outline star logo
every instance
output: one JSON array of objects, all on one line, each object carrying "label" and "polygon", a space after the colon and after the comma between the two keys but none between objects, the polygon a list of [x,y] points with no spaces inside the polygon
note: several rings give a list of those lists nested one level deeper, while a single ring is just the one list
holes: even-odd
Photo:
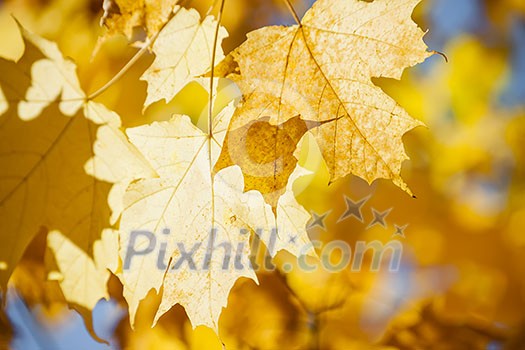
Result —
[{"label": "star logo", "polygon": [[372,212],[374,217],[367,227],[368,228],[372,227],[378,224],[379,225],[385,228],[387,227],[386,220],[386,216],[394,209],[392,208],[388,209],[382,212],[380,212],[374,208],[372,208]]},{"label": "star logo", "polygon": [[338,220],[338,223],[352,216],[356,218],[360,221],[363,222],[363,218],[361,208],[362,210],[363,205],[367,202],[370,197],[371,196],[368,196],[356,202],[355,202],[351,199],[345,195],[344,198],[346,205],[347,209],[346,210]]},{"label": "star logo", "polygon": [[315,227],[319,227],[325,231],[326,231],[326,225],[324,221],[331,212],[331,210],[324,213],[320,215],[314,211],[312,210],[311,209],[310,213],[312,217],[307,226],[307,230]]},{"label": "star logo", "polygon": [[296,242],[297,236],[293,235],[289,235],[289,243],[294,244],[295,246]]},{"label": "star logo", "polygon": [[399,236],[403,238],[405,238],[405,234],[404,232],[405,230],[408,226],[408,224],[407,224],[403,226],[399,226],[395,224],[395,226],[394,224],[396,230],[393,235],[395,237]]}]

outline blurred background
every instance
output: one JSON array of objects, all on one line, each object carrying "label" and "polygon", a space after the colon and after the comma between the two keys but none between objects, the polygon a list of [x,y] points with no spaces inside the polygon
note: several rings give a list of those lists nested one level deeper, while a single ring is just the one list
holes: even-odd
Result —
[{"label": "blurred background", "polygon": [[[404,245],[400,271],[352,271],[304,273],[296,269],[283,274],[282,265],[293,262],[285,253],[275,259],[279,270],[259,273],[260,286],[243,280],[237,283],[220,320],[220,340],[209,328],[192,329],[182,307],[174,307],[152,330],[148,324],[158,300],[152,294],[140,308],[136,330],[132,333],[117,279],[110,280],[111,301],[100,301],[93,313],[94,332],[109,344],[94,341],[80,316],[65,306],[56,283],[47,280],[43,264],[43,241],[36,238],[12,278],[5,314],[0,314],[0,346],[16,349],[222,349],[221,341],[229,349],[525,349],[525,0],[422,0],[412,18],[428,32],[424,39],[430,49],[445,53],[449,62],[436,55],[417,67],[406,70],[401,81],[385,79],[373,80],[413,116],[428,125],[409,132],[403,139],[411,160],[404,164],[402,175],[418,198],[413,199],[386,180],[370,184],[351,176],[328,186],[327,170],[312,139],[304,139],[300,163],[315,173],[295,184],[297,198],[308,210],[324,216],[325,227],[315,226],[309,232],[311,238],[326,243],[337,239],[350,243],[378,240],[386,243],[396,238]],[[15,60],[24,50],[12,15],[31,31],[57,42],[63,53],[77,62],[81,83],[87,92],[95,91],[119,71],[136,51],[122,36],[113,38],[102,45],[95,56],[91,55],[101,32],[102,0],[0,0],[0,55]],[[141,114],[147,84],[138,79],[154,58],[146,55],[117,83],[97,99],[120,114],[126,127],[167,119],[174,113],[185,113],[197,119],[207,109],[207,91],[197,83],[191,83],[169,103],[157,102]],[[231,34],[222,47],[228,52],[243,42],[246,32],[271,24],[293,24],[293,20],[282,0],[227,0],[223,24]],[[363,222],[354,218],[338,221],[346,209],[345,195],[354,201],[369,198],[362,206]],[[385,225],[368,226],[374,216],[372,211],[389,211]],[[294,7],[302,15],[312,1],[295,0]],[[205,12],[210,2],[201,1],[190,4]],[[393,233],[405,224],[404,237]],[[235,89],[223,89],[231,95]]]}]

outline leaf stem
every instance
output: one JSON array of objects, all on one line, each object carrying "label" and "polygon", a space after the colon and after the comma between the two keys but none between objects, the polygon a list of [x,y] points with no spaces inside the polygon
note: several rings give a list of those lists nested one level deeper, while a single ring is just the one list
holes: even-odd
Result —
[{"label": "leaf stem", "polygon": [[431,52],[432,54],[436,54],[439,55],[443,57],[446,63],[450,62],[449,61],[448,56],[447,58],[446,54],[443,53],[438,51],[432,50]]},{"label": "leaf stem", "polygon": [[216,51],[218,43],[218,39],[221,22],[225,4],[225,0],[221,0],[219,11],[217,17],[217,25],[215,29],[214,39],[213,43],[211,63],[211,69],[209,90],[208,126],[208,134],[211,140],[213,136],[212,123],[213,125],[213,100],[214,76],[214,72],[216,57]]},{"label": "leaf stem", "polygon": [[289,11],[292,15],[296,23],[300,26],[301,26],[301,22],[290,0],[284,0],[284,1],[286,4]]},{"label": "leaf stem", "polygon": [[110,79],[107,83],[97,90],[89,95],[86,99],[88,100],[92,100],[100,95],[106,91],[110,87],[123,77],[128,71],[143,55],[149,48],[154,41],[155,37],[151,41],[148,37],[143,47],[138,51],[135,54],[121,69],[117,74]]},{"label": "leaf stem", "polygon": [[210,15],[213,10],[215,7],[218,0],[213,0],[213,2],[209,8],[208,9],[204,18]]}]

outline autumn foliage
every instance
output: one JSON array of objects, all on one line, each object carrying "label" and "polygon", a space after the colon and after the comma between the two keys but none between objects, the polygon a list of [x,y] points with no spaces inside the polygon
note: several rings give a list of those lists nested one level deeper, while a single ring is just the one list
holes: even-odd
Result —
[{"label": "autumn foliage", "polygon": [[[523,284],[523,154],[520,144],[524,129],[520,110],[487,103],[505,69],[505,51],[487,48],[471,38],[463,38],[443,53],[425,43],[428,33],[415,23],[421,0],[316,0],[311,6],[287,0],[240,6],[239,1],[105,0],[95,6],[87,1],[53,2],[41,8],[59,9],[63,15],[40,13],[41,21],[62,17],[64,30],[50,35],[29,18],[31,4],[5,3],[2,13],[13,9],[14,19],[2,19],[21,40],[0,55],[0,143],[0,287],[4,303],[13,292],[31,306],[42,305],[50,319],[65,314],[64,304],[81,314],[92,337],[99,343],[107,342],[93,328],[94,309],[104,300],[114,300],[127,313],[113,336],[126,348],[329,349],[484,349],[491,343],[519,349]],[[288,17],[288,25],[252,24],[249,12],[265,5]],[[424,78],[411,67],[432,60],[431,71]],[[6,339],[11,338],[9,320],[0,313],[0,326]],[[500,7],[519,14],[520,6],[508,1]],[[505,169],[507,188],[493,178]],[[486,199],[485,184],[497,187],[492,197]],[[486,63],[472,64],[480,56]]]}]

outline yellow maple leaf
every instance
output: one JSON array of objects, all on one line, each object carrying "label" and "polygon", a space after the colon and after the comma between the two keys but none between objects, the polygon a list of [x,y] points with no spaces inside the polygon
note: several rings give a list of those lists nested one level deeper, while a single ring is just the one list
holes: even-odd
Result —
[{"label": "yellow maple leaf", "polygon": [[107,27],[108,31],[103,37],[103,39],[118,34],[123,34],[131,39],[134,27],[143,27],[149,37],[151,37],[158,33],[163,26],[168,21],[170,14],[179,0],[104,0],[103,5],[104,13],[100,23]]},{"label": "yellow maple leaf", "polygon": [[[29,243],[43,226],[49,231],[48,242],[61,274],[59,282],[66,299],[78,307],[91,310],[99,299],[107,297],[106,284],[109,274],[108,268],[117,269],[117,237],[110,224],[111,210],[107,199],[112,186],[136,174],[141,177],[155,173],[127,141],[120,128],[120,117],[99,104],[87,100],[79,84],[74,63],[64,58],[55,44],[28,32],[20,27],[26,47],[24,55],[17,63],[0,58],[0,69],[3,73],[0,81],[10,105],[1,117],[0,134],[0,220],[2,224],[0,235],[5,243],[0,249],[0,260],[6,267],[0,271],[0,285],[3,289]],[[115,149],[127,156],[125,166],[113,159]]]},{"label": "yellow maple leaf", "polygon": [[[153,46],[153,51],[157,57],[141,78],[148,82],[148,93],[145,103],[145,107],[156,101],[164,99],[168,102],[193,78],[200,76],[208,72],[211,68],[212,56],[215,54],[216,63],[223,59],[224,55],[220,45],[216,46],[215,53],[213,51],[214,32],[218,24],[213,16],[208,16],[202,20],[196,10],[175,7],[174,16],[161,31]],[[218,33],[218,43],[228,36],[226,29],[221,26]]]},{"label": "yellow maple leaf", "polygon": [[401,138],[404,133],[421,124],[412,118],[392,99],[372,83],[371,77],[389,77],[399,79],[404,69],[422,61],[431,54],[422,40],[424,34],[411,19],[412,10],[421,0],[396,2],[384,0],[364,1],[318,0],[304,16],[300,24],[288,27],[276,26],[263,28],[248,34],[248,40],[231,54],[238,65],[238,72],[228,76],[236,81],[244,95],[244,102],[237,112],[231,128],[236,129],[262,117],[270,116],[270,123],[279,125],[298,115],[304,120],[321,122],[322,125],[312,130],[325,158],[333,181],[350,173],[359,176],[370,182],[379,178],[387,178],[406,191],[411,192],[399,175],[402,163],[407,158]]},{"label": "yellow maple leaf", "polygon": [[[305,228],[310,216],[296,201],[290,186],[288,195],[282,196],[277,207],[277,219],[258,191],[243,192],[244,183],[241,171],[237,166],[228,167],[214,174],[213,170],[234,108],[230,103],[214,120],[211,136],[194,126],[188,117],[179,115],[169,121],[128,129],[129,138],[150,162],[160,177],[143,179],[130,185],[125,196],[125,205],[120,224],[123,270],[119,276],[124,286],[124,296],[128,302],[132,325],[140,301],[153,288],[158,292],[163,287],[162,301],[154,321],[178,302],[185,308],[193,326],[205,325],[217,331],[217,322],[222,308],[226,305],[229,292],[236,280],[241,277],[257,280],[248,258],[250,254],[249,231],[256,231],[274,255],[281,249],[290,250],[294,255],[313,254]],[[303,176],[305,171],[298,167],[292,178]],[[292,233],[297,236],[292,242],[286,234]],[[277,234],[272,238],[271,231]],[[188,252],[192,253],[190,261]]]},{"label": "yellow maple leaf", "polygon": [[281,195],[285,192],[289,177],[296,167],[297,159],[294,154],[299,141],[311,125],[297,117],[290,119],[281,125],[274,126],[268,122],[269,117],[265,117],[251,122],[244,126],[228,132],[223,147],[220,157],[216,165],[216,171],[232,165],[239,165],[243,171],[245,184],[245,190],[257,190],[262,193],[267,203],[275,207]]},{"label": "yellow maple leaf", "polygon": [[[18,116],[25,121],[32,120],[41,114],[43,110],[60,97],[58,104],[59,111],[66,116],[72,116],[82,107],[85,97],[76,74],[76,65],[71,61],[64,58],[55,43],[45,40],[26,30],[17,22],[19,29],[22,34],[26,48],[24,55],[25,62],[17,62],[16,66],[9,61],[5,61],[6,66],[12,64],[15,68],[11,70],[3,69],[2,81],[16,96],[8,100],[19,101],[17,107]],[[16,86],[17,79],[21,79],[25,72],[30,71],[30,75],[26,74],[23,80],[28,86],[24,84]]]}]

